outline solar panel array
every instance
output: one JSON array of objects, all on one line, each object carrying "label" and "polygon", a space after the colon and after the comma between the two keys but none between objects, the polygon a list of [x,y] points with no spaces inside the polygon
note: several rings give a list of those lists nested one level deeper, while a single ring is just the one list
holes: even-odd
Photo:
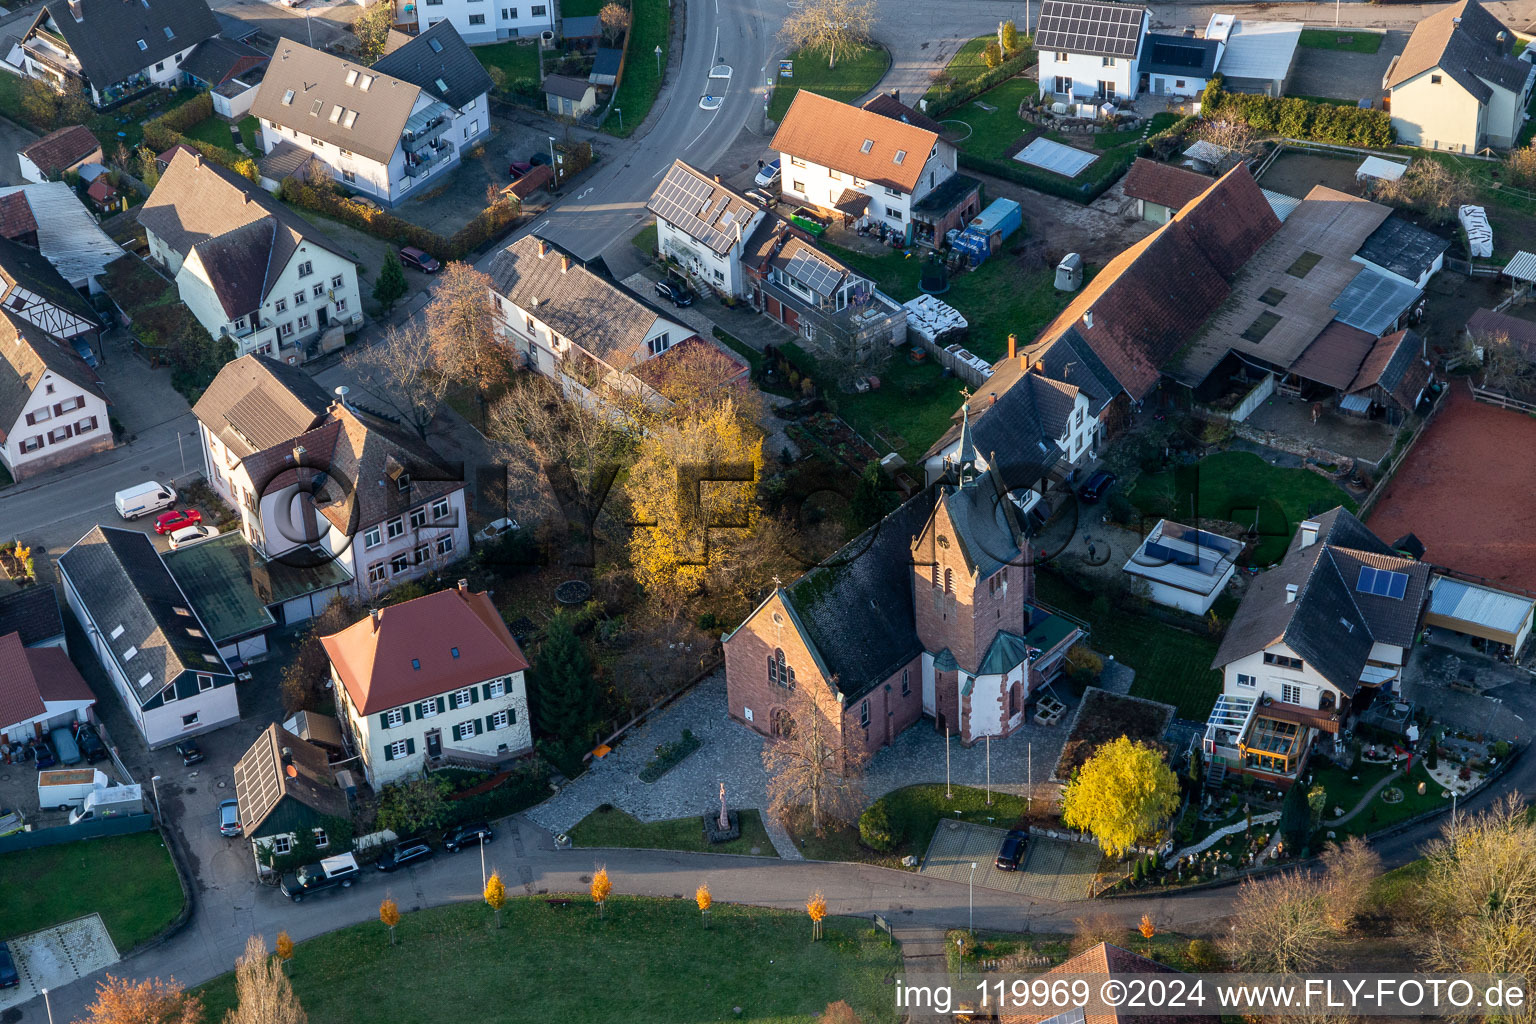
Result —
[{"label": "solar panel array", "polygon": [[1172,43],[1154,43],[1152,47],[1152,61],[1157,64],[1194,69],[1201,68],[1205,60],[1205,52],[1203,48]]},{"label": "solar panel array", "polygon": [[803,250],[794,255],[786,266],[785,273],[808,286],[818,294],[825,297],[833,294],[842,277],[842,272]]},{"label": "solar panel array", "polygon": [[1148,542],[1145,546],[1144,550],[1147,557],[1166,563],[1199,568],[1200,562],[1198,555],[1194,552],[1189,552],[1178,549],[1156,542]]},{"label": "solar panel array", "polygon": [[1114,3],[1076,2],[1072,0],[1048,0],[1042,7],[1036,34],[1036,49],[1118,57],[1133,57],[1137,51],[1145,9],[1138,6]]},{"label": "solar panel array", "polygon": [[1403,598],[1408,580],[1408,575],[1401,572],[1382,570],[1369,566],[1362,566],[1357,583],[1357,592],[1399,600]]},{"label": "solar panel array", "polygon": [[717,252],[724,253],[730,250],[733,237],[713,226],[714,219],[730,198],[729,194],[721,197],[718,206],[713,204],[714,184],[678,168],[673,168],[666,176],[647,205],[651,211]]}]

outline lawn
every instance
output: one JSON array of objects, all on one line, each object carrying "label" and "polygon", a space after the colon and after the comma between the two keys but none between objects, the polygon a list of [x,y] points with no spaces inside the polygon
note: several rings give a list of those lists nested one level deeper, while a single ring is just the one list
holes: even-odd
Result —
[{"label": "lawn", "polygon": [[1252,526],[1256,521],[1260,540],[1250,559],[1253,565],[1268,566],[1281,560],[1298,523],[1341,504],[1352,512],[1356,505],[1338,486],[1305,469],[1275,467],[1256,455],[1244,452],[1218,452],[1193,465],[1176,467],[1154,475],[1142,475],[1128,497],[1139,509],[1148,516],[1167,516],[1187,523],[1200,519],[1226,520]]},{"label": "lawn", "polygon": [[[1449,807],[1451,802],[1441,795],[1445,790],[1430,777],[1424,767],[1422,758],[1417,758],[1408,777],[1395,780],[1391,785],[1402,791],[1404,800],[1396,804],[1388,804],[1378,793],[1367,809],[1343,825],[1334,827],[1336,831],[1348,835],[1367,835],[1421,814]],[[1334,807],[1342,807],[1347,814],[1361,801],[1367,791],[1390,772],[1386,766],[1363,763],[1348,771],[1334,767],[1320,768],[1311,772],[1313,783],[1322,785],[1327,795],[1325,822],[1334,817]],[[1427,787],[1424,796],[1417,793],[1417,786],[1422,782]]]},{"label": "lawn", "polygon": [[[666,900],[611,896],[602,920],[584,893],[569,900],[534,898],[510,899],[502,913],[504,928],[494,929],[491,912],[481,904],[460,904],[403,914],[392,947],[384,925],[369,921],[298,944],[291,965],[293,988],[311,1020],[328,1024],[380,1024],[441,1019],[450,1003],[455,1020],[624,1021],[628,1024],[747,1020],[763,1024],[810,1024],[832,1000],[846,999],[864,1022],[892,1022],[897,1019],[886,978],[901,968],[901,951],[863,920],[828,917],[822,942],[808,942],[810,925],[805,913],[715,903],[706,929],[692,899]],[[221,1020],[234,1003],[234,977],[225,975],[203,986],[208,1020]]]},{"label": "lawn", "polygon": [[655,252],[659,244],[658,224],[652,222],[631,237],[631,243],[648,257]]},{"label": "lawn", "polygon": [[1004,159],[1008,147],[1034,127],[1018,117],[1018,108],[1023,101],[1039,94],[1036,81],[1022,77],[1014,77],[945,115],[945,126],[959,129],[951,122],[961,122],[971,128],[971,135],[956,143],[962,150],[988,159]]},{"label": "lawn", "polygon": [[[539,80],[539,46],[535,43],[530,44],[510,41],[473,47],[474,56],[488,69],[495,67],[503,71],[509,84],[524,80],[537,84]],[[561,12],[564,17],[577,17],[567,5],[562,5]],[[598,12],[594,8],[592,16]]]},{"label": "lawn", "polygon": [[574,847],[602,847],[675,850],[698,852],[741,854],[777,857],[757,810],[739,811],[742,830],[742,838],[721,844],[710,844],[704,836],[700,817],[691,817],[651,822],[643,822],[620,810],[599,808],[573,827],[569,833]]},{"label": "lawn", "polygon": [[1371,31],[1332,29],[1304,29],[1301,34],[1300,45],[1309,48],[1371,54],[1377,53],[1384,38],[1383,34]]},{"label": "lawn", "polygon": [[[618,128],[614,118],[604,122],[603,130],[620,137],[627,137],[639,127],[652,107],[660,88],[662,74],[667,64],[670,35],[670,8],[668,0],[633,0],[633,25],[626,44],[627,55],[624,65],[624,76],[612,99],[612,106],[623,111],[622,129]],[[654,52],[659,45],[661,50],[660,69]],[[561,14],[566,17],[574,16],[569,9],[563,7]]]},{"label": "lawn", "polygon": [[791,54],[789,59],[793,60],[793,79],[776,78],[768,115],[775,122],[781,121],[795,94],[802,88],[847,103],[853,103],[875,88],[890,66],[890,53],[882,47],[876,46],[851,59],[840,60],[835,68],[828,68],[825,56]]},{"label": "lawn", "polygon": [[[19,883],[0,885],[0,940],[60,924],[95,912],[100,915],[119,952],[123,954],[167,928],[181,912],[184,898],[176,870],[157,830],[114,837],[105,837],[11,853],[0,857],[0,876]],[[96,884],[84,880],[110,880],[110,884]]]},{"label": "lawn", "polygon": [[1027,803],[1023,797],[994,791],[988,806],[986,790],[961,786],[952,786],[953,799],[945,799],[945,786],[939,784],[922,784],[895,790],[876,801],[888,814],[895,842],[891,850],[883,852],[874,851],[860,843],[857,825],[841,828],[827,828],[822,836],[811,834],[806,821],[792,822],[791,832],[805,856],[812,859],[874,863],[896,868],[907,854],[922,860],[941,819],[949,818],[1006,828],[1012,827],[1026,816]]},{"label": "lawn", "polygon": [[1220,641],[1206,633],[1200,620],[1188,616],[1189,629],[1178,628],[1158,618],[1130,613],[1116,607],[1094,609],[1094,594],[1061,576],[1054,568],[1046,567],[1036,573],[1036,593],[1041,603],[1089,623],[1093,632],[1088,644],[1103,655],[1110,655],[1137,671],[1130,694],[1175,705],[1178,717],[1204,722],[1221,690],[1221,675],[1210,668]]},{"label": "lawn", "polygon": [[[983,52],[989,43],[996,41],[997,35],[990,33],[971,40],[964,44],[949,61],[941,77],[947,76],[958,85],[970,82],[984,74],[989,70],[983,59]],[[925,93],[924,99],[931,100],[945,90],[936,84]]]},{"label": "lawn", "polygon": [[218,116],[212,116],[182,132],[189,138],[199,140],[233,153],[239,152],[234,145],[229,123]]}]

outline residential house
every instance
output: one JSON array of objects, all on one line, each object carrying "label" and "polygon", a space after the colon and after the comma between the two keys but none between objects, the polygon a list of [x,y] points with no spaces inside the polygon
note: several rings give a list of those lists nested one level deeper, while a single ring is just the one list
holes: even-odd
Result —
[{"label": "residential house", "polygon": [[181,299],[212,337],[229,336],[239,356],[255,352],[295,364],[321,352],[331,331],[330,346],[341,347],[340,329],[361,324],[362,316],[356,265],[343,248],[302,217],[242,177],[196,154],[176,154],[139,214],[139,223],[145,228],[150,256],[174,278]]},{"label": "residential house", "polygon": [[1204,616],[1229,585],[1236,570],[1236,560],[1245,547],[1241,541],[1167,520],[1159,521],[1123,566],[1122,572],[1145,582],[1150,598],[1154,603]]},{"label": "residential house", "polygon": [[57,559],[66,600],[85,632],[91,646],[134,723],[151,750],[239,720],[235,679],[185,596],[165,566],[146,533],[97,525]]},{"label": "residential house", "polygon": [[511,39],[528,39],[534,42],[543,32],[554,30],[555,6],[549,2],[533,4],[520,0],[515,7],[502,5],[513,0],[493,0],[497,5],[488,7],[483,0],[396,0],[395,25],[407,33],[424,35],[437,25],[448,24],[468,43],[479,44]]},{"label": "residential house", "polygon": [[260,735],[233,768],[234,787],[243,837],[250,845],[258,874],[270,873],[270,858],[291,853],[299,833],[308,829],[317,850],[327,851],[331,841],[327,831],[337,819],[349,821],[351,812],[347,793],[340,787],[326,751],[273,723]]},{"label": "residential house", "polygon": [[107,400],[98,376],[67,343],[57,341],[14,312],[0,311],[0,461],[13,479],[19,481],[113,447]]},{"label": "residential house", "polygon": [[69,184],[60,180],[18,186],[0,187],[0,235],[37,249],[71,287],[94,294],[101,291],[97,279],[109,264],[123,255],[123,248],[104,232]]},{"label": "residential house", "polygon": [[[913,240],[925,246],[942,246],[949,230],[965,230],[981,212],[981,184],[976,178],[954,172],[947,177],[937,175],[937,184],[911,205]],[[861,109],[929,131],[942,137],[945,130],[939,123],[901,102],[899,90],[879,93],[862,104]]]},{"label": "residential house", "polygon": [[737,299],[751,296],[750,278],[743,265],[748,243],[759,225],[778,219],[741,194],[679,159],[670,167],[645,206],[657,219],[657,249],[700,285]]},{"label": "residential house", "polygon": [[1214,183],[1211,178],[1177,166],[1138,156],[1120,184],[1124,194],[1135,202],[1136,216],[1142,220],[1156,224],[1166,223],[1169,218],[1208,189]]},{"label": "residential house", "polygon": [[548,112],[563,117],[578,118],[596,108],[597,102],[595,87],[587,81],[551,73],[544,79],[543,88]]},{"label": "residential house", "polygon": [[1179,35],[1148,33],[1143,41],[1139,71],[1148,78],[1148,90],[1152,95],[1185,98],[1198,97],[1214,75],[1223,55],[1224,40],[1216,38],[1196,38],[1193,34]]},{"label": "residential house", "polygon": [[227,363],[194,406],[209,484],[241,514],[241,534],[265,559],[303,568],[334,561],[352,578],[352,596],[369,597],[395,584],[442,569],[468,553],[469,541],[463,475],[448,466],[412,432],[386,417],[344,399],[332,400],[304,372],[261,356],[249,355]]},{"label": "residential house", "polygon": [[19,168],[24,181],[34,183],[58,179],[64,172],[78,170],[83,164],[103,162],[102,149],[94,134],[84,126],[74,125],[53,131],[18,151]]},{"label": "residential house", "polygon": [[530,368],[559,382],[566,392],[588,401],[608,389],[633,387],[628,370],[694,335],[693,329],[666,314],[626,288],[593,273],[543,240],[528,234],[495,255],[488,269],[502,334],[512,348],[526,357]]},{"label": "residential house", "polygon": [[18,633],[23,646],[29,648],[47,646],[56,647],[68,651],[64,625],[55,588],[51,585],[40,584],[22,588],[0,598],[0,636]]},{"label": "residential house", "polygon": [[1222,48],[1217,69],[1223,77],[1223,88],[1231,92],[1251,93],[1278,97],[1284,95],[1297,58],[1304,22],[1290,22],[1244,20],[1232,14],[1213,14],[1205,31],[1205,40],[1219,42]]},{"label": "residential house", "polygon": [[54,646],[25,647],[18,632],[0,633],[0,748],[44,738],[49,730],[89,721],[95,696],[63,648]]},{"label": "residential house", "polygon": [[209,92],[215,113],[236,122],[249,113],[270,57],[246,43],[216,35],[200,44],[181,63],[183,82],[193,88]]},{"label": "residential house", "polygon": [[1507,148],[1517,143],[1536,80],[1536,66],[1529,50],[1515,57],[1516,35],[1476,0],[1462,0],[1425,17],[1417,23],[1403,53],[1392,62],[1384,83],[1389,93],[1391,118],[1399,143],[1458,152],[1479,152],[1488,147]]},{"label": "residential house", "polygon": [[1035,47],[1040,56],[1039,75],[1042,90],[1064,99],[1113,101],[1118,99],[1135,100],[1140,88],[1140,63],[1144,58],[1144,43],[1149,31],[1150,17],[1148,9],[1141,5],[1093,0],[1043,0],[1035,33]]},{"label": "residential house", "polygon": [[126,208],[118,191],[111,183],[106,175],[102,174],[91,181],[86,191],[87,201],[96,211],[104,216],[109,216]]},{"label": "residential house", "polygon": [[331,661],[340,718],[344,721],[369,782],[377,788],[419,774],[425,767],[452,764],[481,768],[502,765],[532,750],[525,675],[529,664],[488,594],[471,592],[465,580],[459,586],[377,610],[343,631],[320,638]]},{"label": "residential house", "polygon": [[99,344],[102,326],[94,308],[79,290],[69,284],[38,250],[0,237],[0,308],[71,347],[91,364],[95,359],[91,344]]},{"label": "residential house", "polygon": [[490,78],[446,20],[368,67],[287,39],[281,40],[251,110],[262,121],[261,146],[268,159],[296,152],[301,163],[314,156],[343,185],[389,206],[440,183],[460,161],[462,151],[478,143],[490,130],[487,102]]},{"label": "residential house", "polygon": [[[770,147],[779,152],[782,170],[781,189],[784,200],[803,204],[849,219],[867,218],[903,235],[908,242],[921,239],[935,245],[944,235],[935,231],[937,224],[968,221],[963,211],[972,205],[971,216],[979,210],[979,194],[972,196],[974,180],[962,177],[958,188],[944,187],[956,176],[957,150],[931,129],[868,109],[845,104],[804,89],[797,93],[776,132]],[[923,201],[942,187],[943,210]]]},{"label": "residential house", "polygon": [[1375,698],[1396,692],[1406,659],[1417,637],[1430,587],[1431,566],[1400,556],[1349,512],[1339,507],[1300,525],[1280,566],[1253,578],[1212,664],[1223,676],[1223,690],[1209,718],[1203,740],[1207,764],[1220,764],[1217,775],[1230,771],[1249,774],[1287,788],[1299,777],[1315,745],[1331,752],[1356,713],[1364,711]]},{"label": "residential house", "polygon": [[[1054,991],[1086,991],[1089,997],[1063,1012],[1057,1012],[1055,1005],[1049,1011],[1030,1013],[1002,1012],[997,1019],[1002,1024],[1199,1024],[1204,1019],[1200,1015],[1161,1012],[1145,1013],[1112,1003],[1103,993],[1114,991],[1113,981],[1132,989],[1156,989],[1161,980],[1141,980],[1146,975],[1177,975],[1183,972],[1105,941],[1047,970],[1038,977]],[[1081,989],[1076,988],[1079,980],[1086,982]]]},{"label": "residential house", "polygon": [[181,76],[180,65],[195,46],[218,34],[218,24],[205,0],[50,0],[32,21],[21,42],[24,73],[62,90],[65,80],[77,81],[93,106],[103,110],[120,105],[153,88],[172,88]]},{"label": "residential house", "polygon": [[834,699],[840,715],[831,723],[842,742],[873,753],[926,715],[936,730],[955,733],[965,745],[1020,729],[1034,695],[1060,675],[1068,650],[1083,635],[1076,625],[1035,605],[1032,557],[1016,501],[998,475],[981,468],[968,435],[963,441],[950,477],[918,494],[840,553],[790,586],[779,586],[734,630],[723,637],[730,716],[765,735],[781,735],[791,725],[787,693],[804,685]]}]

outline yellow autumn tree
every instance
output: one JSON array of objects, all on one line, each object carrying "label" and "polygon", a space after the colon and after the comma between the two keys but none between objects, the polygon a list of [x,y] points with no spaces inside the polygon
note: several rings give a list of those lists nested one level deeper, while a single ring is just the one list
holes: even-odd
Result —
[{"label": "yellow autumn tree", "polygon": [[1063,820],[1068,826],[1089,831],[1108,855],[1117,856],[1157,830],[1179,805],[1178,783],[1159,750],[1123,736],[1099,748],[1068,783],[1063,794]]},{"label": "yellow autumn tree", "polygon": [[590,889],[592,899],[598,908],[600,920],[603,916],[606,902],[612,890],[612,884],[606,867],[599,867],[593,877]]},{"label": "yellow autumn tree", "polygon": [[278,933],[275,942],[275,952],[285,971],[294,954],[294,944],[289,934],[284,930]]},{"label": "yellow autumn tree", "polygon": [[712,895],[706,882],[696,888],[695,901],[701,911],[705,929],[708,929],[708,917],[712,902]]},{"label": "yellow autumn tree", "polygon": [[806,905],[806,909],[813,925],[812,941],[818,941],[823,935],[823,920],[827,915],[827,902],[824,896],[819,890],[811,895]]},{"label": "yellow autumn tree", "polygon": [[1138,931],[1147,943],[1146,954],[1149,958],[1151,954],[1150,944],[1151,940],[1154,936],[1156,931],[1154,923],[1149,915],[1144,914],[1141,918],[1138,928]]},{"label": "yellow autumn tree", "polygon": [[734,400],[726,398],[716,403],[688,409],[672,420],[654,425],[639,441],[639,456],[629,475],[627,496],[639,527],[633,530],[628,549],[636,578],[649,591],[676,605],[711,578],[739,575],[759,556],[753,543],[762,522],[757,491],[763,465],[762,436],[755,426],[739,415]]},{"label": "yellow autumn tree", "polygon": [[484,892],[484,900],[495,912],[496,925],[499,930],[501,926],[501,912],[507,900],[506,888],[498,871],[493,871],[487,881]]},{"label": "yellow autumn tree", "polygon": [[389,930],[390,944],[395,944],[395,929],[399,922],[400,915],[396,901],[387,897],[379,904],[379,919]]}]

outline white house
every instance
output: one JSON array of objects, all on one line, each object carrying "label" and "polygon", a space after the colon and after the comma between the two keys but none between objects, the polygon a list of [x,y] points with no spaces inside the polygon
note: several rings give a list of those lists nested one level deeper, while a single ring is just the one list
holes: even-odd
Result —
[{"label": "white house", "polygon": [[331,176],[346,187],[389,205],[440,185],[461,159],[461,152],[482,140],[491,131],[486,97],[491,87],[490,77],[446,20],[368,67],[282,38],[252,105],[252,113],[262,120],[263,163],[293,164],[292,156],[317,158]]},{"label": "white house", "polygon": [[1042,0],[1034,43],[1039,55],[1039,81],[1043,90],[1065,99],[1135,100],[1140,88],[1141,60],[1150,22],[1149,9],[1140,5],[1092,0]]},{"label": "white house", "polygon": [[319,352],[324,334],[336,327],[353,327],[362,323],[362,302],[355,264],[345,250],[303,217],[238,175],[193,153],[177,152],[139,214],[152,257],[174,277],[180,297],[211,336],[229,335],[239,356],[255,352],[295,364]]},{"label": "white house", "polygon": [[13,479],[18,481],[113,447],[107,401],[97,374],[73,351],[16,314],[0,310],[0,461]]},{"label": "white house", "polygon": [[96,698],[63,648],[52,646],[25,647],[19,632],[0,634],[0,677],[7,679],[7,686],[0,693],[0,745],[16,744],[43,737],[51,729],[88,721]]},{"label": "white house", "polygon": [[1392,121],[1399,143],[1458,152],[1477,152],[1486,147],[1511,147],[1518,139],[1536,78],[1530,50],[1514,57],[1515,35],[1475,0],[1462,0],[1419,21],[1402,55],[1394,59],[1384,83],[1389,92]]},{"label": "white house", "polygon": [[472,44],[490,43],[502,40],[523,38],[536,39],[544,31],[553,31],[556,6],[550,2],[531,4],[524,0],[394,0],[396,13],[395,24],[410,31],[409,26],[417,26],[422,33],[439,24],[450,24],[465,41]]},{"label": "white house", "polygon": [[54,179],[64,172],[77,170],[87,163],[103,163],[102,149],[99,142],[90,130],[80,125],[72,125],[54,131],[18,151],[18,163],[23,181],[37,183]]},{"label": "white house", "polygon": [[417,775],[428,765],[455,764],[487,768],[507,763],[533,749],[524,674],[529,664],[487,592],[473,593],[462,580],[457,587],[377,610],[341,632],[320,638],[331,661],[340,718],[347,724],[368,779],[376,788]]},{"label": "white house", "polygon": [[147,534],[137,531],[97,525],[57,559],[66,601],[82,626],[95,653],[148,746],[153,749],[239,720],[235,680],[188,600],[162,562]]},{"label": "white house", "polygon": [[1223,672],[1223,690],[1208,721],[1203,743],[1207,762],[1287,786],[1299,778],[1314,743],[1332,745],[1369,692],[1394,693],[1423,616],[1431,574],[1429,565],[1399,556],[1347,511],[1338,508],[1301,524],[1281,565],[1253,580],[1220,646],[1213,667]]},{"label": "white house", "polygon": [[463,480],[415,435],[383,416],[331,398],[304,372],[261,356],[248,355],[225,365],[192,410],[198,419],[206,480],[242,516],[241,533],[264,557],[305,565],[317,559],[336,561],[352,575],[354,595],[364,599],[400,582],[438,570],[466,555],[470,546]]},{"label": "white house", "polygon": [[66,78],[78,81],[91,104],[102,109],[117,105],[153,88],[172,88],[180,76],[180,65],[195,46],[219,33],[218,24],[205,0],[51,0],[38,14],[21,38],[22,68],[27,75],[61,88]]},{"label": "white house", "polygon": [[607,387],[633,387],[628,371],[695,334],[692,328],[666,315],[629,290],[595,274],[542,239],[526,235],[495,255],[488,269],[502,333],[510,347],[525,355],[531,368],[559,382],[566,392],[584,400]]},{"label": "white house", "polygon": [[737,298],[747,298],[752,290],[743,266],[743,250],[760,223],[771,216],[762,207],[679,159],[674,162],[647,203],[647,209],[657,217],[658,247],[663,254],[677,261],[689,274],[712,289]]},{"label": "white house", "polygon": [[1139,73],[1146,76],[1148,90],[1152,95],[1176,97],[1196,97],[1203,91],[1216,71],[1223,53],[1224,39],[1150,33],[1143,40]]},{"label": "white house", "polygon": [[1243,549],[1243,544],[1233,539],[1161,519],[1125,564],[1122,571],[1146,582],[1152,602],[1204,616],[1230,582],[1236,570],[1236,559]]},{"label": "white house", "polygon": [[914,236],[914,206],[957,174],[957,150],[928,128],[801,90],[795,97],[778,128],[770,147],[779,152],[782,172],[781,191],[785,200],[809,205],[851,218],[869,217],[905,234],[910,242]]}]

